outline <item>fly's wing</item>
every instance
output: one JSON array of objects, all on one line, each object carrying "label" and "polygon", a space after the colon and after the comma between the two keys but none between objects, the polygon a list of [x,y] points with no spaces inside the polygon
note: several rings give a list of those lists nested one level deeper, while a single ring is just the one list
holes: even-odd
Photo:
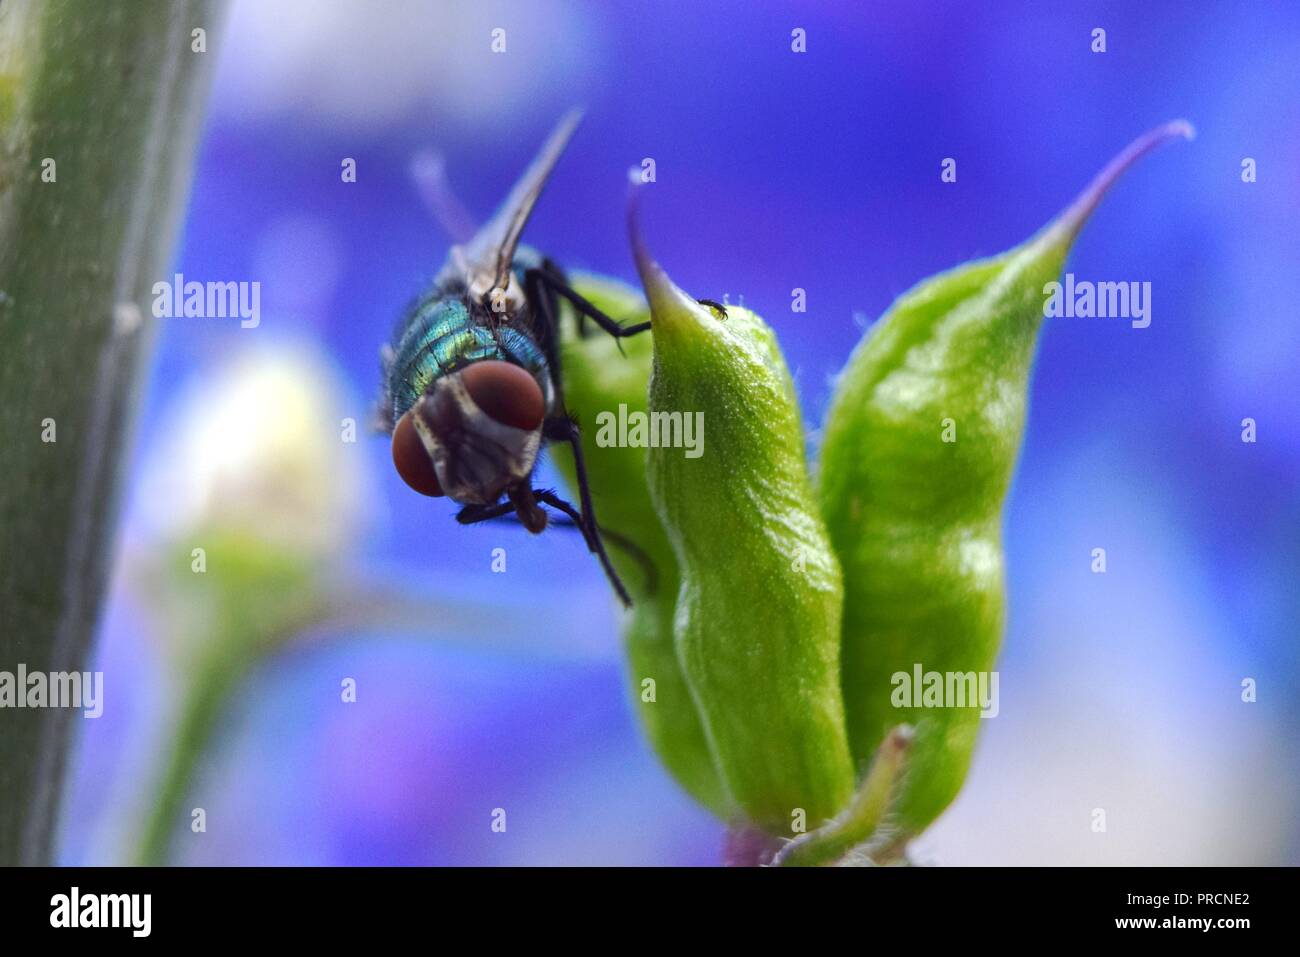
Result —
[{"label": "fly's wing", "polygon": [[[574,109],[565,114],[552,132],[534,160],[515,186],[492,220],[483,226],[471,240],[458,250],[469,288],[503,289],[507,287],[512,264],[521,235],[531,213],[552,171],[581,119],[582,110]],[[458,259],[454,251],[453,261]]]}]

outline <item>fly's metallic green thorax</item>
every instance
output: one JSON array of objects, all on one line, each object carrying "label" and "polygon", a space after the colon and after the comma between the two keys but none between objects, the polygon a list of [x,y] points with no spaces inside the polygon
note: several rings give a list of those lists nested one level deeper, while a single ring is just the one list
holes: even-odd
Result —
[{"label": "fly's metallic green thorax", "polygon": [[440,378],[481,360],[503,360],[521,366],[535,377],[549,405],[553,392],[550,369],[541,349],[528,332],[511,324],[498,324],[495,330],[489,325],[490,310],[466,300],[464,288],[454,284],[440,284],[417,300],[396,333],[392,346],[392,360],[387,371],[391,421],[396,422]]}]

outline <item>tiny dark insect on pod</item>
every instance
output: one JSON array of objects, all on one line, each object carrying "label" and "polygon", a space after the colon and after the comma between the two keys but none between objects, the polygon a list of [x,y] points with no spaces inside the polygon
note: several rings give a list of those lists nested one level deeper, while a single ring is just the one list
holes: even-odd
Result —
[{"label": "tiny dark insect on pod", "polygon": [[722,320],[726,320],[728,315],[726,306],[713,300],[704,298],[695,300],[700,304],[708,307]]}]

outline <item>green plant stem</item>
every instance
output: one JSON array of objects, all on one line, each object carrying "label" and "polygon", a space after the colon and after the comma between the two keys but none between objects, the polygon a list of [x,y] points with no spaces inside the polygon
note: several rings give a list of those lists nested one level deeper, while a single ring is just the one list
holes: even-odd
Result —
[{"label": "green plant stem", "polygon": [[[202,638],[200,655],[182,668],[186,680],[162,750],[162,765],[151,786],[145,819],[139,828],[134,863],[141,866],[162,866],[171,863],[175,834],[191,817],[185,802],[191,799],[198,770],[208,757],[239,692],[253,672],[271,657],[309,636],[312,640],[379,631],[447,644],[451,635],[459,634],[476,649],[512,650],[536,647],[532,618],[468,603],[452,603],[410,593],[381,582],[336,582],[322,586],[314,571],[288,564],[280,571],[250,569],[237,582],[218,582],[219,601],[212,618],[221,623]],[[154,587],[168,587],[160,579]]]},{"label": "green plant stem", "polygon": [[[13,670],[21,662],[31,671],[85,671],[105,584],[120,492],[120,465],[129,446],[140,377],[154,335],[148,292],[167,265],[188,185],[205,77],[214,55],[217,0],[137,0],[131,3],[80,3],[73,0],[33,0],[0,6],[0,442],[5,454],[5,476],[0,491],[0,669]],[[51,864],[64,764],[75,726],[75,709],[6,709],[0,716],[0,864]],[[191,30],[205,28],[209,53],[191,52]],[[115,676],[107,677],[106,706],[113,707]],[[42,441],[50,421],[57,441]]]},{"label": "green plant stem", "polygon": [[847,808],[827,824],[784,845],[771,862],[777,866],[814,866],[836,862],[851,850],[870,840],[877,832],[886,816],[913,737],[911,727],[902,725],[892,730],[879,749],[871,767],[863,779]]},{"label": "green plant stem", "polygon": [[189,673],[167,749],[166,763],[156,786],[148,817],[138,845],[136,863],[143,866],[167,865],[173,835],[178,827],[183,805],[190,792],[195,770],[207,752],[233,692],[247,676],[253,662],[249,656],[231,653],[231,644],[215,648],[201,663],[199,667]]}]

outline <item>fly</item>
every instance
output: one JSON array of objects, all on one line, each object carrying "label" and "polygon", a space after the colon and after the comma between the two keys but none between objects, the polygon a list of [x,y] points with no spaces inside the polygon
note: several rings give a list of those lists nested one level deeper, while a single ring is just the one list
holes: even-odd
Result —
[{"label": "fly", "polygon": [[[574,291],[555,263],[519,243],[524,227],[549,177],[581,118],[574,110],[560,121],[496,215],[467,242],[453,246],[430,289],[417,299],[397,327],[392,342],[381,350],[384,383],[379,418],[382,429],[392,437],[392,460],[401,479],[414,490],[428,496],[446,496],[462,506],[456,520],[466,525],[514,514],[528,531],[539,534],[549,525],[543,503],[563,513],[579,528],[623,604],[630,606],[630,596],[610,562],[593,509],[578,427],[565,409],[557,324],[561,299],[617,339],[649,330],[649,322],[624,327]],[[539,452],[549,442],[566,442],[573,452],[580,508],[548,490],[534,488],[533,479]]]}]

